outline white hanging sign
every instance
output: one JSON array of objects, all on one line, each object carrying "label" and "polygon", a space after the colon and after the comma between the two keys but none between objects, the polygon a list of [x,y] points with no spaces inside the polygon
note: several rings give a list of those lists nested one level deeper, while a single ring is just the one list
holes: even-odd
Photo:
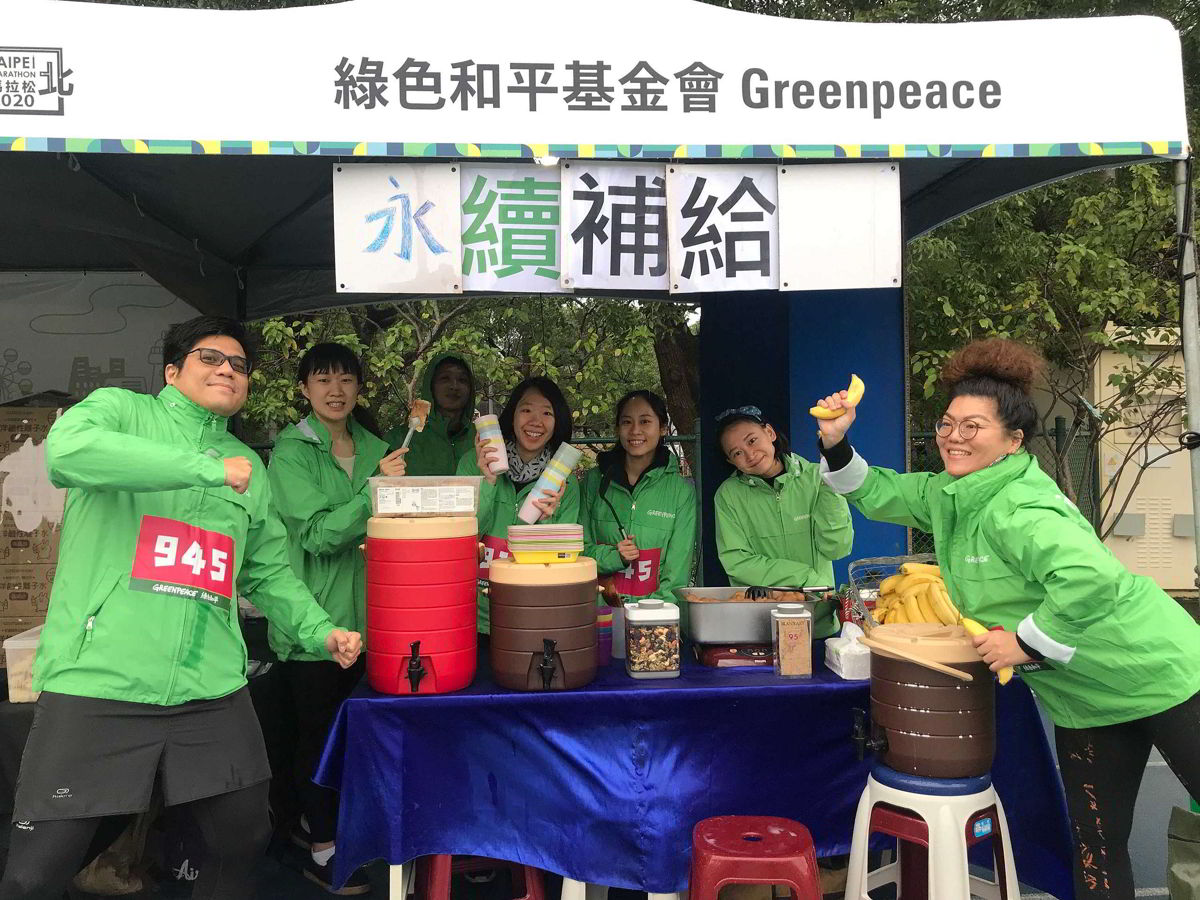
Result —
[{"label": "white hanging sign", "polygon": [[506,165],[471,165],[461,167],[461,229],[463,282],[465,290],[514,293],[529,292],[562,292],[559,284],[563,271],[560,250],[560,169],[554,166]]},{"label": "white hanging sign", "polygon": [[668,165],[667,178],[669,217],[670,292],[675,293],[722,291],[766,290],[779,289],[779,198],[776,166],[736,166]]},{"label": "white hanging sign", "polygon": [[338,292],[413,293],[457,293],[462,291],[460,224],[460,166],[443,163],[419,165],[397,164],[339,165],[333,166],[336,280]]},{"label": "white hanging sign", "polygon": [[871,164],[802,165],[790,163],[779,168],[780,286],[781,290],[824,290],[898,287],[902,276],[901,198],[898,165],[887,162]]},{"label": "white hanging sign", "polygon": [[666,164],[620,163],[573,161],[561,165],[564,187],[563,199],[564,217],[563,242],[568,269],[563,285],[578,289],[589,288],[627,290],[668,290],[669,284]]}]

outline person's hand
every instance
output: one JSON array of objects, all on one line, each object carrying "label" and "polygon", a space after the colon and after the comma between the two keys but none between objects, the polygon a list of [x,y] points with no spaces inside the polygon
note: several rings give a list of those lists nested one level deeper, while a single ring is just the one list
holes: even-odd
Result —
[{"label": "person's hand", "polygon": [[390,453],[381,459],[378,467],[381,475],[386,476],[404,476],[406,469],[406,462],[402,455],[409,453],[409,448],[401,448]]},{"label": "person's hand", "polygon": [[855,404],[847,402],[848,391],[842,390],[817,401],[816,405],[832,410],[845,409],[845,414],[833,419],[818,419],[819,432],[822,445],[827,449],[832,448],[842,441],[856,418]]},{"label": "person's hand", "polygon": [[634,562],[639,558],[640,552],[637,546],[633,535],[629,535],[624,539],[615,546],[624,562]]},{"label": "person's hand", "polygon": [[496,484],[497,475],[492,472],[491,465],[500,459],[500,449],[493,444],[483,442],[476,432],[475,441],[477,467],[485,480],[492,485]]},{"label": "person's hand", "polygon": [[253,470],[251,462],[247,457],[228,457],[223,460],[225,471],[225,485],[229,486],[239,494],[247,493]]},{"label": "person's hand", "polygon": [[1034,661],[1021,649],[1014,632],[996,630],[975,636],[972,640],[977,651],[983,660],[988,663],[991,671],[998,672],[1004,668],[1028,663]]},{"label": "person's hand", "polygon": [[362,649],[361,635],[357,632],[334,628],[325,639],[325,646],[332,658],[344,669],[348,668],[354,664]]},{"label": "person's hand", "polygon": [[538,521],[543,521],[553,516],[561,500],[565,494],[567,485],[565,480],[563,484],[556,492],[547,492],[543,490],[542,497],[534,498],[532,502],[534,507],[541,512],[541,516]]}]

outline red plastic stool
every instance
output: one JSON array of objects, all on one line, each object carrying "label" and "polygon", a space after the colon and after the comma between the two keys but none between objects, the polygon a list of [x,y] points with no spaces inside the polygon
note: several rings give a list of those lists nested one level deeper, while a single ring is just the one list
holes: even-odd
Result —
[{"label": "red plastic stool", "polygon": [[814,847],[810,833],[804,825],[784,818],[749,816],[721,816],[702,820],[693,829],[693,851],[689,883],[689,900],[717,900],[720,889],[727,884],[782,884],[790,888],[792,900],[821,900],[820,880]]},{"label": "red plastic stool", "polygon": [[539,869],[517,863],[481,857],[469,856],[432,855],[418,858],[416,862],[415,893],[417,900],[450,900],[451,875],[456,874],[469,874],[497,869],[507,870],[511,876],[515,894],[514,900],[544,900],[543,873]]}]

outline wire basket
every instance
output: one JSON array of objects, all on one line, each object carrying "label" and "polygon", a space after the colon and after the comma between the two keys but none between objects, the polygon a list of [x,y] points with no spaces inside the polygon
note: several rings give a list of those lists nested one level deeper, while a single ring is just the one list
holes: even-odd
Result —
[{"label": "wire basket", "polygon": [[906,563],[925,563],[936,564],[935,554],[926,553],[903,556],[863,558],[849,563],[848,574],[850,585],[849,592],[852,616],[857,620],[866,623],[868,627],[875,627],[878,623],[873,619],[872,611],[878,596],[880,583],[885,579],[897,573],[900,566]]}]

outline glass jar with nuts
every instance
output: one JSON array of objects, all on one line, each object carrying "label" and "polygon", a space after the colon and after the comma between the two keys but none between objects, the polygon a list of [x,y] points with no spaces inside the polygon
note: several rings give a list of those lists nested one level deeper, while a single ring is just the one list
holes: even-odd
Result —
[{"label": "glass jar with nuts", "polygon": [[625,650],[626,670],[633,678],[661,678],[678,677],[681,665],[681,641],[680,612],[677,606],[655,598],[648,598],[635,603],[625,603]]}]

